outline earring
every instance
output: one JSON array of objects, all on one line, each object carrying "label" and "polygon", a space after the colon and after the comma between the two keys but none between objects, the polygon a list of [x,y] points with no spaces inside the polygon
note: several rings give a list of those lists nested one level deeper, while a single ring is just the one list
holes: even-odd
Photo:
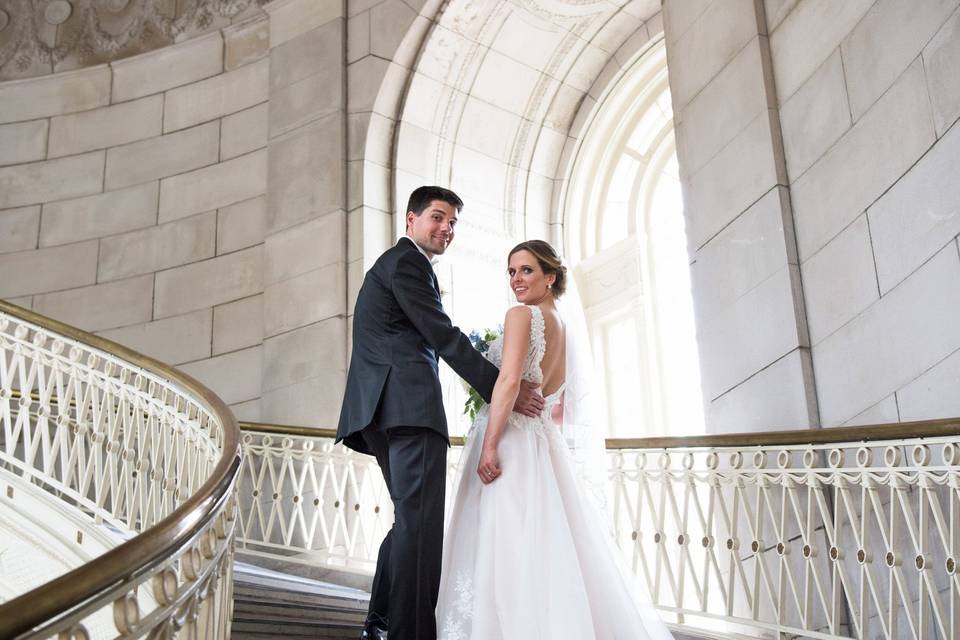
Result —
[{"label": "earring", "polygon": [[552,285],[548,283],[547,288],[550,289],[552,288]]}]

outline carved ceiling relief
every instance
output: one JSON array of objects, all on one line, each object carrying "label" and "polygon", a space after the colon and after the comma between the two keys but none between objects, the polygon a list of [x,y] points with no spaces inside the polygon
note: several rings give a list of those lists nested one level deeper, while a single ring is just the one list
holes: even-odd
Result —
[{"label": "carved ceiling relief", "polygon": [[172,44],[214,29],[218,29],[256,13],[267,0],[1,0],[0,5],[0,80],[38,76],[113,61]]},{"label": "carved ceiling relief", "polygon": [[[532,15],[562,33],[542,67],[535,86],[527,88],[531,94],[521,117],[521,124],[512,141],[506,181],[503,187],[502,218],[498,226],[505,237],[520,235],[526,200],[528,170],[536,145],[537,133],[547,117],[561,84],[559,80],[576,61],[590,34],[595,33],[621,2],[612,4],[605,0],[499,0],[483,3],[466,0],[455,0],[447,3],[438,18],[438,26],[428,39],[418,65],[421,72],[442,83],[440,100],[435,100],[432,131],[440,140],[433,162],[436,179],[444,182],[450,179],[455,146],[467,99],[487,52],[492,48],[505,21],[511,18],[525,20],[521,14]],[[410,95],[416,94],[419,88],[415,82]]]}]

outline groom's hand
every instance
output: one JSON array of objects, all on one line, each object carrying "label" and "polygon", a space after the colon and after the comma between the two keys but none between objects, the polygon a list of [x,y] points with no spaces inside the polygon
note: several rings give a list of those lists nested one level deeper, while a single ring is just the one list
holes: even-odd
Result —
[{"label": "groom's hand", "polygon": [[540,384],[522,380],[517,398],[514,404],[513,411],[520,413],[529,417],[539,417],[544,407],[544,399],[539,390]]}]

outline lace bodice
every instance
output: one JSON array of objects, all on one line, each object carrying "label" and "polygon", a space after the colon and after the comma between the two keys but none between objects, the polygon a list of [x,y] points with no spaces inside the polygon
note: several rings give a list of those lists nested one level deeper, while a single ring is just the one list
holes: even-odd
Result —
[{"label": "lace bodice", "polygon": [[[541,365],[546,349],[545,332],[545,323],[543,312],[536,305],[530,305],[531,317],[530,339],[527,353],[521,375],[521,379],[540,384],[544,381]],[[499,368],[502,364],[503,346],[503,336],[501,335],[493,341],[485,355],[491,362]],[[543,414],[549,416],[550,408],[558,399],[563,389],[563,385],[553,393],[545,397],[546,405]]]},{"label": "lace bodice", "polygon": [[[545,351],[545,324],[542,312],[537,306],[532,305],[528,307],[531,311],[531,318],[530,341],[521,377],[526,380],[538,383],[542,383],[543,375],[540,365]],[[503,348],[503,336],[502,334],[491,343],[485,357],[499,368],[502,364]]]}]

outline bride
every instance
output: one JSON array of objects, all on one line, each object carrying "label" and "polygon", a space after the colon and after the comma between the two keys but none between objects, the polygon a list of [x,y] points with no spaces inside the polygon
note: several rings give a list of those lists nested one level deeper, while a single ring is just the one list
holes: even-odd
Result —
[{"label": "bride", "polygon": [[[590,365],[581,354],[586,346],[585,330],[573,331],[560,314],[555,303],[567,287],[567,272],[553,248],[545,241],[533,240],[518,244],[508,255],[509,282],[519,304],[507,311],[503,336],[495,341],[485,355],[501,368],[490,403],[476,417],[463,455],[461,475],[445,540],[437,618],[440,640],[638,640],[671,638],[651,604],[634,596],[614,557],[612,540],[578,476],[566,442],[583,430]],[[541,417],[533,418],[510,412],[522,379],[540,384],[546,403]]]}]

